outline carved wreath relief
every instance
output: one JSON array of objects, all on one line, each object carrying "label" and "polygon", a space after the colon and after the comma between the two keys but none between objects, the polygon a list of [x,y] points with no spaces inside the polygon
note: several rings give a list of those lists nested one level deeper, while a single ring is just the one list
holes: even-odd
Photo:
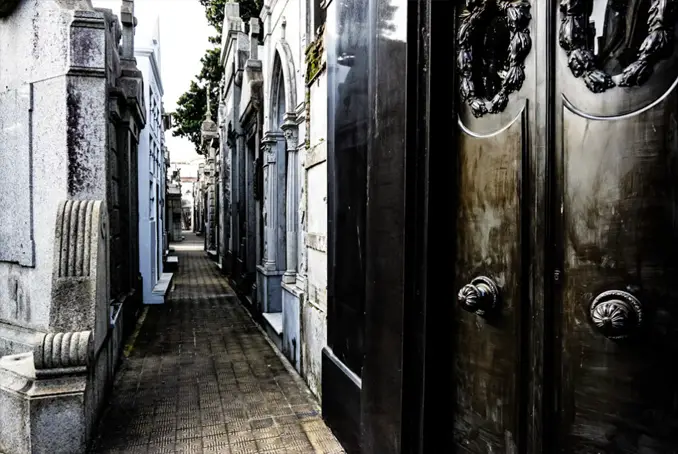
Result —
[{"label": "carved wreath relief", "polygon": [[457,64],[460,71],[460,91],[462,100],[468,103],[474,116],[481,117],[488,113],[499,113],[507,107],[509,94],[520,89],[525,79],[524,62],[531,49],[532,43],[528,26],[531,20],[529,0],[467,0],[460,16],[460,25],[457,39],[459,48]]},{"label": "carved wreath relief", "polygon": [[588,89],[596,94],[616,86],[626,87],[639,86],[645,83],[652,74],[656,63],[671,56],[673,52],[677,0],[583,0],[560,0],[560,8],[562,16],[559,37],[560,46],[567,53],[569,69],[576,78],[582,77]]}]

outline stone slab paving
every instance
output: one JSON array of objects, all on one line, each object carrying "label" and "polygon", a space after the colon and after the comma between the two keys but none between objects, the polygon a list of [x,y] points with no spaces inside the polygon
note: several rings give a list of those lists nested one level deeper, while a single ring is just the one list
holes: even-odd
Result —
[{"label": "stone slab paving", "polygon": [[213,262],[202,251],[202,238],[187,234],[186,242],[173,245],[179,257],[179,271],[175,274],[169,302],[164,305],[150,306],[129,356],[123,360],[107,409],[101,421],[93,449],[95,453],[218,453],[222,454],[287,453],[345,453],[322,419],[318,405],[299,376],[276,353],[241,305]]}]

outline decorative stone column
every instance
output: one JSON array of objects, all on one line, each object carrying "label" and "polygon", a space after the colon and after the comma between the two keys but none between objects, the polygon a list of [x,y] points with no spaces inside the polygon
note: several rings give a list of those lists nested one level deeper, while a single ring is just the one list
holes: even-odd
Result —
[{"label": "decorative stone column", "polygon": [[268,271],[273,271],[278,269],[277,226],[279,222],[276,206],[278,199],[278,186],[276,183],[278,170],[277,165],[278,137],[273,133],[268,133],[262,142],[264,183],[264,224],[265,232],[264,255],[263,266]]},{"label": "decorative stone column", "polygon": [[229,265],[229,251],[231,251],[230,238],[231,234],[230,211],[230,153],[227,134],[228,111],[225,102],[225,80],[223,77],[219,85],[219,97],[218,120],[217,118],[219,139],[218,149],[220,169],[219,168],[220,188],[220,216],[219,223],[221,228],[220,238],[221,246],[219,259],[222,265],[222,273],[229,274],[231,269]]},{"label": "decorative stone column", "polygon": [[231,262],[230,266],[232,267],[232,261],[236,258],[239,251],[238,246],[239,233],[238,224],[239,220],[238,205],[238,163],[236,149],[237,142],[235,132],[230,122],[227,127],[226,137],[227,143],[225,151],[225,156],[228,182],[226,188],[228,192],[227,197],[229,206],[228,210],[229,224],[229,240],[228,249],[229,259]]},{"label": "decorative stone column", "polygon": [[286,268],[283,278],[283,282],[287,284],[296,283],[297,267],[297,258],[298,240],[297,236],[298,228],[298,179],[297,170],[298,164],[297,160],[298,136],[298,128],[293,114],[286,114],[284,123],[282,127],[285,136],[287,157],[286,198]]},{"label": "decorative stone column", "polygon": [[261,311],[265,313],[282,312],[281,280],[285,269],[285,229],[283,224],[285,216],[285,175],[286,171],[285,138],[281,132],[269,132],[264,135],[261,145],[263,164],[263,195],[264,199],[263,216],[265,233],[264,244],[264,254],[262,266],[258,266],[257,287],[261,305]]},{"label": "decorative stone column", "polygon": [[217,180],[216,169],[216,143],[218,143],[219,137],[217,124],[212,120],[210,96],[211,86],[207,86],[207,103],[205,120],[201,127],[201,149],[206,158],[207,164],[206,168],[209,172],[208,187],[207,227],[206,236],[207,249],[213,251],[217,249],[216,244],[217,239],[216,236],[217,227],[216,210],[217,206],[216,193],[216,184]]}]

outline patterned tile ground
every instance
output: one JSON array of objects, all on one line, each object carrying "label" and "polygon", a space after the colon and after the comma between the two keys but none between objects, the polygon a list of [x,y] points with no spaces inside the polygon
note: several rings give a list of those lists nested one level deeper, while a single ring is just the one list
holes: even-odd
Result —
[{"label": "patterned tile ground", "polygon": [[187,234],[185,242],[174,245],[180,260],[180,267],[174,278],[174,287],[167,305],[150,307],[129,357],[123,360],[107,410],[102,419],[92,451],[98,453],[161,453],[280,454],[343,453],[341,446],[321,419],[318,405],[300,378],[279,357],[244,310],[216,266],[202,252],[202,238]]}]

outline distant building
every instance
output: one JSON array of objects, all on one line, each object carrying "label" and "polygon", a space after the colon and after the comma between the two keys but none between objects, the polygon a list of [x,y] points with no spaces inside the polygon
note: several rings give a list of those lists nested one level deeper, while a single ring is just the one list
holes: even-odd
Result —
[{"label": "distant building", "polygon": [[173,242],[178,242],[183,240],[182,231],[182,189],[180,173],[180,169],[173,169],[167,181],[167,206],[166,215],[167,223],[168,241]]},{"label": "distant building", "polygon": [[194,219],[194,203],[193,186],[197,179],[195,176],[191,177],[182,176],[180,180],[182,189],[181,199],[182,213],[182,230],[186,230],[189,231],[193,229]]},{"label": "distant building", "polygon": [[196,200],[195,184],[198,180],[199,164],[205,160],[201,157],[196,159],[188,161],[174,161],[171,165],[174,170],[180,170],[181,195],[182,215],[182,230],[191,231],[196,231]]},{"label": "distant building", "polygon": [[135,56],[145,81],[144,87],[146,116],[148,120],[145,128],[141,133],[139,147],[138,160],[139,228],[139,257],[140,269],[143,279],[143,299],[146,304],[164,303],[164,282],[169,276],[161,281],[163,273],[163,256],[166,249],[165,238],[165,227],[166,162],[162,98],[164,94],[160,71],[160,56],[159,27],[156,22],[155,29],[146,42],[139,42],[135,49]]}]

